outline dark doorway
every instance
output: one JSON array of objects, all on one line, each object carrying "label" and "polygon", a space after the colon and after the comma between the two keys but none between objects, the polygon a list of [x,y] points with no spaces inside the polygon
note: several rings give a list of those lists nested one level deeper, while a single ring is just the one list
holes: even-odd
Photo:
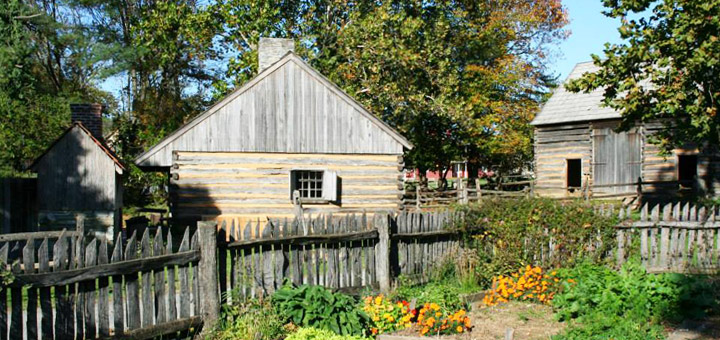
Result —
[{"label": "dark doorway", "polygon": [[686,186],[690,186],[693,184],[691,182],[695,180],[697,175],[697,169],[698,159],[697,155],[678,155],[678,179],[682,185]]},{"label": "dark doorway", "polygon": [[571,187],[578,188],[582,186],[582,170],[581,159],[567,159],[567,172],[566,183],[567,187]]}]

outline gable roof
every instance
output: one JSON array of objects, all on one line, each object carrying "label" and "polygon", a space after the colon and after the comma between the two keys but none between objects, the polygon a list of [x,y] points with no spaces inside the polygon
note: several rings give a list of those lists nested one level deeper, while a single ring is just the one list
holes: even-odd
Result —
[{"label": "gable roof", "polygon": [[611,108],[600,106],[604,97],[604,90],[600,88],[588,93],[583,92],[575,93],[568,91],[564,86],[571,80],[580,78],[583,74],[595,72],[600,69],[591,62],[585,62],[577,64],[562,85],[555,89],[550,99],[545,103],[540,111],[531,123],[531,125],[546,125],[599,120],[622,118],[619,112]]},{"label": "gable roof", "polygon": [[74,122],[71,126],[64,131],[62,135],[57,138],[41,155],[34,160],[28,168],[34,171],[36,170],[36,167],[42,158],[46,155],[64,138],[69,134],[72,130],[77,129],[81,131],[87,135],[117,166],[121,172],[126,169],[114,151],[103,142],[97,139],[82,123],[78,122]]},{"label": "gable roof", "polygon": [[245,93],[249,91],[263,80],[269,77],[276,71],[288,63],[292,62],[302,70],[306,72],[315,80],[324,85],[327,89],[353,108],[365,118],[374,126],[378,128],[391,137],[391,139],[408,149],[413,147],[412,143],[394,129],[371,113],[366,110],[363,106],[293,52],[290,51],[272,65],[262,71],[255,77],[237,89],[215,104],[203,113],[199,115],[166,137],[136,158],[134,162],[140,166],[153,166],[153,164],[146,164],[151,157],[194,128],[218,112],[226,106]]}]

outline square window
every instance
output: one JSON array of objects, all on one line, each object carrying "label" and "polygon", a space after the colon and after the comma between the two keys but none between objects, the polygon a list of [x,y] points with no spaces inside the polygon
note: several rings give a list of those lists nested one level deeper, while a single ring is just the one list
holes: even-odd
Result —
[{"label": "square window", "polygon": [[311,199],[322,198],[323,178],[323,171],[309,170],[294,170],[294,176],[293,190],[299,192],[300,198],[309,198]]},{"label": "square window", "polygon": [[337,173],[334,171],[319,169],[294,169],[290,171],[290,199],[294,201],[294,192],[297,191],[301,200],[306,203],[329,203],[337,201],[338,180]]}]

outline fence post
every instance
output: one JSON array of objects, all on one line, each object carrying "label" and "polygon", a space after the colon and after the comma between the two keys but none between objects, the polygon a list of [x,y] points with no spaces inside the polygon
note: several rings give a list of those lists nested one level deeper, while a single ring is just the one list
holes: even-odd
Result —
[{"label": "fence post", "polygon": [[476,197],[479,203],[482,197],[480,178],[478,177],[475,182],[476,188]]},{"label": "fence post", "polygon": [[462,178],[458,176],[457,189],[458,204],[467,204],[466,197],[467,199],[467,194],[466,187]]},{"label": "fence post", "polygon": [[85,214],[83,213],[77,213],[75,217],[76,221],[76,231],[81,235],[85,235],[85,228],[84,224],[85,220]]},{"label": "fence post", "polygon": [[201,256],[198,266],[199,276],[199,293],[200,297],[199,301],[201,308],[201,314],[204,324],[202,333],[206,335],[214,328],[216,322],[219,318],[220,306],[218,294],[217,260],[216,256],[217,246],[217,221],[199,221],[197,225]]},{"label": "fence post", "polygon": [[420,182],[418,182],[418,183],[416,186],[416,207],[419,211],[421,208],[421,193]]},{"label": "fence post", "polygon": [[385,293],[389,293],[391,284],[390,269],[390,255],[389,251],[390,247],[390,214],[377,214],[375,218],[375,225],[378,231],[379,239],[375,252],[376,260],[376,273],[378,282],[381,292]]}]

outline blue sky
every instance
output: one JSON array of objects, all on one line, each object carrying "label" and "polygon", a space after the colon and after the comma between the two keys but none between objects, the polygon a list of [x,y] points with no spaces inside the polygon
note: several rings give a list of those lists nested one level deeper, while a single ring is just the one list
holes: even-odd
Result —
[{"label": "blue sky", "polygon": [[563,5],[567,8],[570,22],[567,28],[571,31],[571,35],[556,50],[557,54],[549,67],[555,74],[559,74],[561,81],[565,79],[576,63],[592,60],[590,54],[602,55],[603,46],[606,42],[617,43],[621,41],[617,28],[620,24],[619,20],[608,18],[601,13],[604,8],[600,0],[563,0]]}]

